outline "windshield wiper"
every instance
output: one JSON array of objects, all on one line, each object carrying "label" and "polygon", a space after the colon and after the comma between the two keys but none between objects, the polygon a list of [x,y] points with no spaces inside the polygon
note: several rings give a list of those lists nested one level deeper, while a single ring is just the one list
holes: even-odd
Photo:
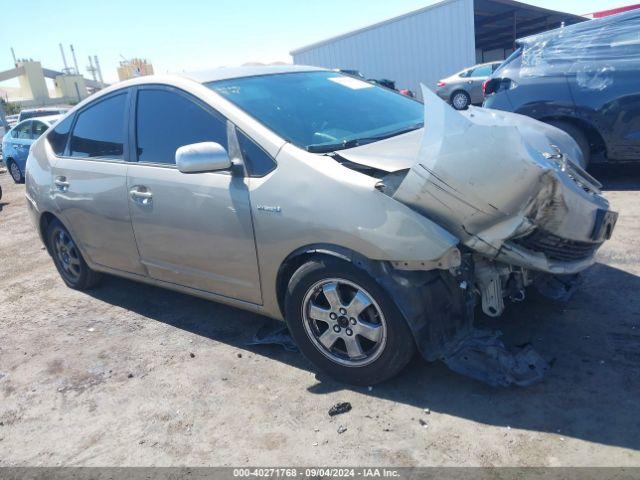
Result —
[{"label": "windshield wiper", "polygon": [[359,145],[357,138],[352,140],[343,140],[342,142],[330,144],[320,144],[310,145],[306,147],[306,151],[313,153],[325,153],[343,149],[352,148]]},{"label": "windshield wiper", "polygon": [[367,137],[355,139],[345,140],[341,142],[332,144],[320,144],[310,145],[306,147],[306,150],[312,153],[326,153],[338,150],[351,148],[389,138],[416,130],[423,127],[424,123],[421,122],[404,128],[386,133],[378,136]]}]

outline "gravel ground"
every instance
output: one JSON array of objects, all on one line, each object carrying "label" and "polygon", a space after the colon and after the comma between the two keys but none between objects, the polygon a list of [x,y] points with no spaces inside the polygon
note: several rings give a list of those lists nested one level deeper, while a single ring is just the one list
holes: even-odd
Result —
[{"label": "gravel ground", "polygon": [[[7,173],[0,175],[4,195],[0,202],[0,465],[128,465],[387,465],[398,466],[459,465],[503,466],[507,465],[640,466],[640,204],[640,169],[620,169],[603,173],[607,197],[621,214],[614,238],[600,250],[597,264],[586,272],[584,286],[569,304],[561,305],[534,298],[510,306],[501,320],[480,319],[489,325],[501,327],[509,344],[529,342],[554,365],[543,383],[527,388],[492,388],[417,358],[400,377],[372,389],[349,388],[317,375],[300,355],[275,346],[246,347],[254,332],[267,320],[260,316],[158,288],[108,276],[97,290],[85,294],[65,288],[27,217],[23,185],[14,185]],[[327,412],[333,404],[347,400],[354,408],[349,412],[329,418]]]}]

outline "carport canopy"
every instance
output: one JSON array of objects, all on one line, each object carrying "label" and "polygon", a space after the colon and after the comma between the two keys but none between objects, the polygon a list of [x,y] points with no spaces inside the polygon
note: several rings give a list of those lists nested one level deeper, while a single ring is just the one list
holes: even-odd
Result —
[{"label": "carport canopy", "polygon": [[587,20],[585,17],[538,7],[511,0],[474,0],[474,13],[476,56],[479,62],[491,61],[505,58],[514,50],[516,39],[525,37],[545,31]]}]

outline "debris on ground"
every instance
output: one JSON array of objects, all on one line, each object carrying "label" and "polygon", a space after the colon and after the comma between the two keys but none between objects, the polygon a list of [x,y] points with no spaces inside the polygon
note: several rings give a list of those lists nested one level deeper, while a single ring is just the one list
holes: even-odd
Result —
[{"label": "debris on ground", "polygon": [[298,348],[295,344],[285,323],[277,320],[270,320],[259,328],[251,341],[246,344],[247,346],[262,345],[281,345],[286,351],[293,352],[297,352]]},{"label": "debris on ground", "polygon": [[428,415],[432,413],[431,412],[429,408],[425,408],[424,411],[424,413]]},{"label": "debris on ground", "polygon": [[428,427],[428,423],[424,420],[423,419],[419,419],[419,422],[422,427],[426,428]]},{"label": "debris on ground", "polygon": [[242,353],[237,353],[237,358],[242,358]]},{"label": "debris on ground", "polygon": [[132,378],[134,377],[133,373],[129,373],[127,376],[127,378]]},{"label": "debris on ground", "polygon": [[342,425],[340,425],[337,430],[337,433],[340,434],[341,434],[347,431],[347,427]]},{"label": "debris on ground", "polygon": [[189,354],[191,358],[195,358],[195,354],[191,352],[190,354]]},{"label": "debris on ground", "polygon": [[334,416],[348,412],[353,408],[349,402],[340,402],[342,403],[337,403],[330,408],[328,412],[329,416]]},{"label": "debris on ground", "polygon": [[520,386],[528,386],[541,380],[550,366],[529,344],[523,346],[507,348],[499,338],[503,334],[499,331],[494,331],[474,329],[464,341],[451,353],[443,358],[444,363],[455,372],[468,376],[486,383],[492,386],[507,386],[513,384]]}]

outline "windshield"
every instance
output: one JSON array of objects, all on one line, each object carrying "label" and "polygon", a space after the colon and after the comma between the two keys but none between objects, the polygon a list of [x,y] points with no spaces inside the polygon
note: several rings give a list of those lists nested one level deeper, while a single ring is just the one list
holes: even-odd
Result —
[{"label": "windshield", "polygon": [[358,79],[335,72],[318,71],[237,78],[211,82],[205,85],[225,97],[283,138],[299,147],[312,152],[327,152],[368,143],[419,128],[423,125],[423,107],[421,103],[399,94]]}]

